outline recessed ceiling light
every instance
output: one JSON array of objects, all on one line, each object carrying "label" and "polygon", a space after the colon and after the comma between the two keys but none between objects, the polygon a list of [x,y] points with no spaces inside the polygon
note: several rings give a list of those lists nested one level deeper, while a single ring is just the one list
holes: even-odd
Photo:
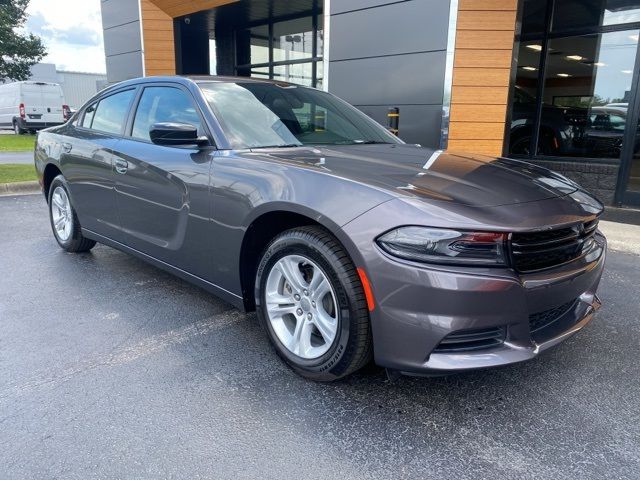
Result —
[{"label": "recessed ceiling light", "polygon": [[621,73],[627,74],[631,74],[633,73],[632,70],[621,70]]},{"label": "recessed ceiling light", "polygon": [[640,38],[640,36],[636,34],[632,35],[628,35],[630,36],[627,38],[633,39],[631,40],[638,41]]},{"label": "recessed ceiling light", "polygon": [[580,61],[584,59],[584,57],[577,55],[570,55],[566,56],[567,59],[575,61]]},{"label": "recessed ceiling light", "polygon": [[523,66],[522,68],[523,70],[532,71],[536,71],[537,69],[537,68],[530,66]]},{"label": "recessed ceiling light", "polygon": [[567,78],[565,77],[569,77],[572,75],[565,73],[558,73],[557,76],[560,77]]},{"label": "recessed ceiling light", "polygon": [[530,44],[532,45],[527,45],[526,47],[532,50],[538,51],[539,53],[542,49],[542,46],[538,44]]}]

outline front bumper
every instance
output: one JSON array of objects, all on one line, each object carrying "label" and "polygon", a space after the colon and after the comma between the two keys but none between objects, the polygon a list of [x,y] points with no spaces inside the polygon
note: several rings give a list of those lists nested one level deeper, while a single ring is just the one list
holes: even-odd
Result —
[{"label": "front bumper", "polygon": [[[375,360],[378,365],[407,374],[431,374],[446,373],[506,365],[531,359],[574,334],[591,321],[600,304],[596,291],[604,268],[606,253],[606,239],[598,231],[594,248],[584,257],[559,267],[535,273],[521,274],[509,269],[479,269],[429,266],[400,261],[387,255],[376,247],[365,249],[363,261],[370,275],[376,303],[371,315]],[[504,333],[503,341],[499,345],[468,351],[443,351],[438,348],[444,338],[455,332],[493,328],[500,327]],[[569,305],[543,329],[532,333],[532,318],[541,313],[553,311],[564,305]]]},{"label": "front bumper", "polygon": [[432,353],[422,367],[428,371],[437,372],[448,372],[500,366],[532,359],[545,350],[560,343],[580,330],[590,322],[602,304],[596,294],[585,293],[580,297],[574,310],[567,313],[564,317],[557,320],[555,332],[542,341],[531,340],[523,342],[507,340],[499,347],[476,351],[471,353]]}]

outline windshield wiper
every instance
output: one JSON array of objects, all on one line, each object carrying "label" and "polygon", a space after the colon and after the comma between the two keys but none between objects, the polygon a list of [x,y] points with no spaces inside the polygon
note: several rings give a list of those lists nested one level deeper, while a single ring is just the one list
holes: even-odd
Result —
[{"label": "windshield wiper", "polygon": [[302,144],[279,144],[275,145],[270,145],[262,146],[252,147],[253,149],[264,148],[283,148],[300,147],[304,145]]},{"label": "windshield wiper", "polygon": [[392,144],[392,142],[381,141],[375,140],[354,140],[354,144]]}]

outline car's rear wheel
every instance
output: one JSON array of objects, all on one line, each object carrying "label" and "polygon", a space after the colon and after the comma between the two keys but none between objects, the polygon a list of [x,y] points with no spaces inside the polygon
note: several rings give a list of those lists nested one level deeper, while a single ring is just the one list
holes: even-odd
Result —
[{"label": "car's rear wheel", "polygon": [[17,135],[21,135],[25,133],[25,132],[20,126],[17,121],[14,121],[13,125],[14,127],[14,133]]},{"label": "car's rear wheel", "polygon": [[57,175],[50,185],[48,202],[49,206],[50,221],[54,235],[59,245],[68,252],[75,253],[84,252],[88,251],[95,246],[96,242],[86,238],[82,234],[81,227],[74,209],[71,202],[65,179],[62,175]]},{"label": "car's rear wheel", "polygon": [[303,227],[286,231],[275,238],[264,252],[256,277],[256,304],[259,318],[278,354],[298,373],[308,378],[319,381],[333,381],[354,372],[366,364],[371,358],[371,333],[366,299],[356,270],[345,250],[333,236],[320,227]]}]

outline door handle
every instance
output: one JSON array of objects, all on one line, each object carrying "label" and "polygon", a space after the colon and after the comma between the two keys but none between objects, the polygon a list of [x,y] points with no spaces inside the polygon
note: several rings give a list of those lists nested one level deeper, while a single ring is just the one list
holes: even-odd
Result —
[{"label": "door handle", "polygon": [[61,145],[64,152],[66,153],[70,153],[73,147],[73,146],[71,143],[63,142]]},{"label": "door handle", "polygon": [[115,168],[116,172],[120,174],[124,174],[127,172],[128,168],[128,162],[124,160],[120,159],[116,159],[114,163],[115,163]]}]

